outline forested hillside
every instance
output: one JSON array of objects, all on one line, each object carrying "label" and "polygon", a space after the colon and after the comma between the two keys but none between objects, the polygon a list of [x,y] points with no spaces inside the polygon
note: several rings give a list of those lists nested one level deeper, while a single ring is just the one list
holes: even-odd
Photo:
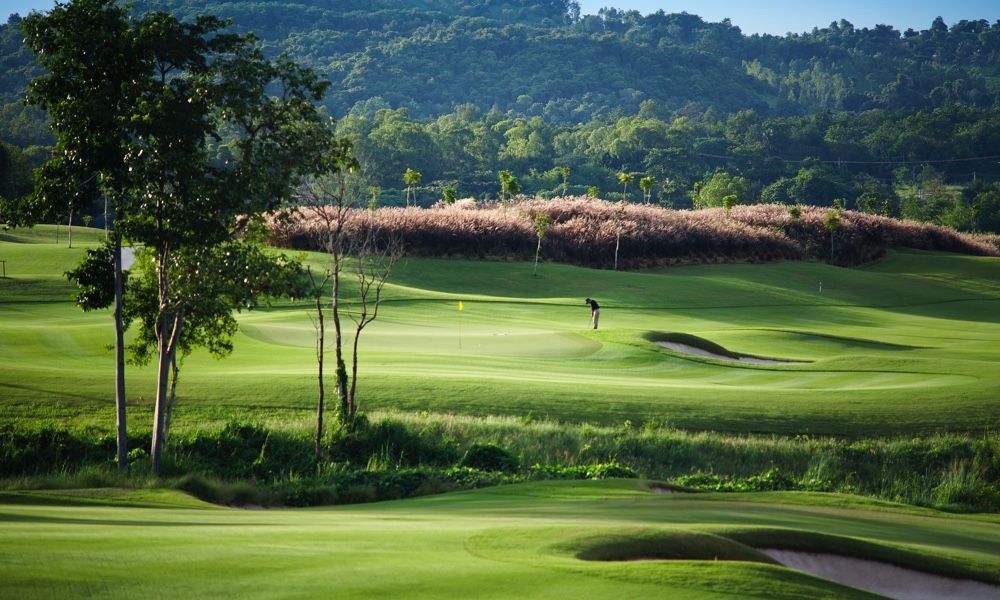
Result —
[{"label": "forested hillside", "polygon": [[[636,113],[642,100],[654,100],[668,110],[703,110],[711,106],[723,113],[751,108],[763,115],[792,115],[825,110],[928,109],[956,102],[976,106],[991,106],[1000,94],[1000,23],[965,21],[948,26],[938,19],[925,30],[900,32],[888,25],[859,29],[844,20],[808,33],[785,36],[745,36],[729,22],[708,23],[695,15],[657,13],[645,16],[635,11],[602,10],[599,15],[580,15],[578,5],[568,0],[496,0],[484,3],[467,0],[277,0],[271,1],[137,0],[136,11],[166,10],[189,20],[199,13],[230,17],[237,29],[256,32],[274,52],[284,51],[328,75],[334,84],[327,102],[332,114],[341,115],[352,109],[371,114],[378,107],[405,107],[416,117],[438,116],[465,102],[557,122],[587,121],[596,116]],[[31,70],[22,67],[29,58],[19,46],[20,33],[3,31],[1,92],[5,101],[23,87]]]},{"label": "forested hillside", "polygon": [[[328,76],[333,84],[324,103],[356,147],[364,169],[351,185],[359,196],[378,186],[382,203],[402,201],[402,171],[411,167],[422,174],[417,201],[427,205],[452,190],[459,196],[498,194],[497,172],[509,171],[526,194],[594,193],[613,198],[616,193],[678,207],[719,205],[729,195],[737,202],[775,201],[847,206],[902,215],[972,230],[1000,229],[1000,31],[1000,22],[935,20],[926,30],[901,32],[888,25],[860,29],[843,20],[803,34],[747,36],[729,22],[708,23],[695,15],[606,10],[583,16],[575,2],[564,0],[345,0],[279,0],[273,1],[137,0],[135,11],[167,10],[187,19],[206,13],[232,18],[234,29],[256,32],[271,53],[283,52]],[[17,164],[29,164],[41,154],[29,146],[49,143],[42,115],[18,102],[36,69],[22,42],[16,18],[0,28],[0,138]],[[619,181],[619,173],[637,175],[627,190]],[[644,176],[656,179],[644,193],[637,186]]]}]

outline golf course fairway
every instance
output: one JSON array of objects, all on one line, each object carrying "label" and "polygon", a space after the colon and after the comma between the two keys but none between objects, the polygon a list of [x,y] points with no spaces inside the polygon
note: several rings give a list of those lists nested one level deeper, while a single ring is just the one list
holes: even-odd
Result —
[{"label": "golf course fairway", "polygon": [[[658,421],[682,428],[737,432],[836,435],[880,435],[987,430],[1000,425],[1000,278],[1000,259],[901,249],[864,268],[842,268],[814,262],[688,266],[645,272],[617,272],[543,263],[535,277],[528,263],[407,258],[393,272],[378,318],[361,337],[358,385],[362,408],[495,415],[532,415],[562,420],[608,423]],[[99,232],[77,231],[74,250],[52,243],[52,229],[41,227],[2,237],[0,253],[7,261],[8,278],[0,281],[0,402],[7,419],[105,425],[113,418],[113,330],[109,311],[83,313],[72,304],[72,288],[63,275],[97,239]],[[233,411],[260,420],[309,416],[315,401],[315,333],[308,301],[285,301],[241,315],[233,354],[220,362],[198,349],[183,362],[174,427],[227,420]],[[744,364],[670,351],[654,341],[663,334],[693,336],[739,354],[796,362],[792,364]],[[130,368],[128,376],[128,408],[145,424],[153,402],[153,368]],[[602,305],[601,330],[589,329],[588,295]],[[322,254],[309,254],[306,259],[318,270],[326,263]],[[353,280],[347,276],[345,302],[350,310]],[[354,323],[344,318],[349,337]]]},{"label": "golf course fairway", "polygon": [[[753,540],[788,545],[788,539],[809,540],[812,535],[864,548],[894,562],[903,561],[985,583],[1000,584],[1000,525],[995,517],[961,517],[831,494],[656,494],[644,482],[615,480],[599,482],[540,482],[383,503],[297,510],[244,510],[207,505],[177,492],[94,490],[0,493],[0,577],[6,598],[104,597],[405,598],[872,598],[877,597],[771,563],[717,559],[712,552],[752,552]],[[659,539],[669,559],[604,561],[579,559],[580,548],[605,538],[617,541]],[[685,560],[683,554],[700,555],[700,560]]]}]

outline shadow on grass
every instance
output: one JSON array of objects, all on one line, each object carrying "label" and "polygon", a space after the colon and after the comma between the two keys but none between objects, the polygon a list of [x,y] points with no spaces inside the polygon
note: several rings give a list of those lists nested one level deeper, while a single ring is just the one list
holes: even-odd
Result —
[{"label": "shadow on grass", "polygon": [[[231,522],[163,521],[87,518],[13,514],[0,512],[0,523],[30,523],[64,525],[124,526],[129,527],[224,527],[231,528],[235,524]],[[266,523],[253,523],[254,527],[261,526],[265,527],[271,525]],[[54,504],[72,506],[73,502],[59,502]],[[116,504],[115,507],[130,507],[126,504]],[[136,507],[151,508],[147,505],[132,505]]]}]

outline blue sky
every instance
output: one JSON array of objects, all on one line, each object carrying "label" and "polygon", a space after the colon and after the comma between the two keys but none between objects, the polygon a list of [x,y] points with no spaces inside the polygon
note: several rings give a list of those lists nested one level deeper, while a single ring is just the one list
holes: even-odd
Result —
[{"label": "blue sky", "polygon": [[[942,16],[949,25],[963,19],[986,19],[992,22],[1000,20],[1000,3],[995,0],[952,0],[945,2],[938,0],[841,0],[837,2],[810,2],[806,0],[779,0],[767,2],[740,0],[681,1],[667,0],[579,0],[585,14],[595,13],[603,6],[637,10],[645,14],[661,9],[667,12],[686,12],[699,15],[710,21],[718,21],[727,17],[745,33],[769,33],[780,35],[790,32],[801,32],[828,25],[830,22],[844,18],[858,27],[871,27],[877,24],[888,24],[900,29],[927,29],[936,16]],[[55,3],[51,0],[0,0],[0,15],[5,21],[8,14],[15,12],[25,15],[32,9],[47,10]]]}]

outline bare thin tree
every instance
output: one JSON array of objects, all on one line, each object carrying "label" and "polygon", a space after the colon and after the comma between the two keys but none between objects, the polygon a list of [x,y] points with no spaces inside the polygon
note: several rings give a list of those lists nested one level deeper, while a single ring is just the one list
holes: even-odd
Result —
[{"label": "bare thin tree", "polygon": [[307,271],[309,277],[310,291],[315,304],[316,316],[313,322],[316,333],[316,353],[318,372],[317,426],[315,438],[315,459],[318,464],[323,458],[322,443],[325,409],[325,393],[324,370],[325,348],[325,334],[326,330],[324,318],[324,309],[322,301],[326,286],[332,277],[329,269],[324,270],[323,278],[318,278],[309,267]]},{"label": "bare thin tree", "polygon": [[381,236],[369,220],[369,225],[360,237],[355,246],[354,257],[354,269],[358,285],[357,302],[348,314],[356,325],[352,348],[352,361],[348,402],[349,419],[353,419],[356,415],[358,407],[356,392],[359,342],[364,329],[377,318],[383,298],[383,290],[396,264],[403,255],[402,241],[396,236],[390,235]]},{"label": "bare thin tree", "polygon": [[[347,252],[347,228],[351,213],[351,207],[345,196],[344,174],[340,172],[331,176],[312,179],[305,182],[299,192],[300,211],[313,225],[313,235],[318,247],[328,255],[330,262],[327,269],[332,286],[330,298],[331,317],[334,327],[334,343],[336,370],[336,394],[340,404],[341,420],[345,419],[347,404],[347,372],[343,354],[343,334],[340,316],[341,305],[340,296],[341,277]],[[321,437],[322,421],[318,417],[317,438]]]}]

